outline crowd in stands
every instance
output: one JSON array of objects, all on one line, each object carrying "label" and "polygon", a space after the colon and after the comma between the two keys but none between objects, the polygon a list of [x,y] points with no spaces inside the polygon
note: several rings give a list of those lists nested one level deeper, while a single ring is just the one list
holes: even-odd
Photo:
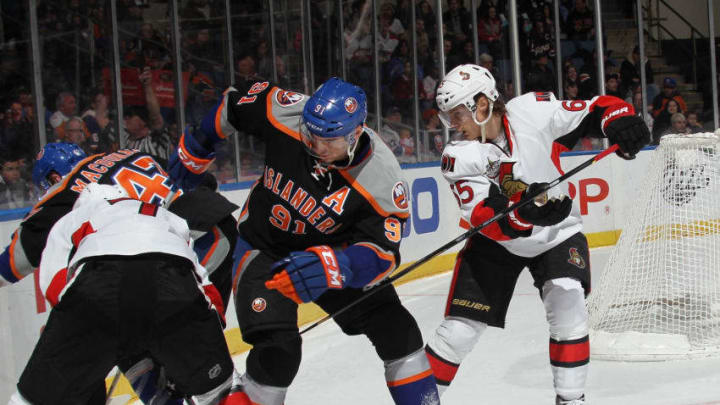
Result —
[{"label": "crowd in stands", "polygon": [[[37,12],[42,48],[42,74],[45,128],[47,142],[62,140],[77,143],[89,154],[118,150],[120,145],[139,148],[166,160],[179,136],[175,98],[175,81],[182,82],[184,114],[187,124],[196,124],[228,85],[274,77],[280,87],[310,92],[300,19],[300,11],[292,1],[276,11],[276,50],[271,52],[267,2],[258,0],[231,2],[233,62],[226,61],[227,47],[224,0],[180,0],[181,78],[175,78],[170,2],[147,0],[117,0],[121,81],[123,89],[123,117],[117,117],[113,93],[113,41],[106,2],[98,0],[39,0]],[[314,84],[341,73],[340,46],[343,50],[346,79],[363,87],[368,95],[370,128],[380,128],[380,135],[403,163],[438,159],[445,141],[434,98],[441,75],[435,1],[426,0],[379,0],[377,22],[372,19],[372,0],[347,0],[343,3],[343,33],[337,29],[337,9],[316,1],[310,1],[310,23]],[[674,78],[666,77],[658,87],[651,63],[646,62],[648,108],[643,112],[640,88],[640,55],[637,47],[621,59],[609,49],[600,59],[596,53],[594,16],[587,0],[560,0],[561,82],[557,83],[555,27],[551,0],[518,0],[523,91],[562,92],[565,99],[588,99],[598,94],[596,73],[599,58],[605,67],[605,93],[627,99],[651,127],[655,144],[666,133],[701,131],[703,114],[688,110]],[[34,135],[33,123],[38,114],[34,110],[29,55],[28,27],[3,19],[4,38],[0,38],[0,151],[3,163],[0,185],[0,209],[26,205],[38,197],[29,180],[29,169],[40,142]],[[511,68],[508,0],[478,0],[478,10],[469,10],[470,0],[444,0],[442,18],[443,57],[446,71],[461,63],[478,63],[491,71],[505,100],[514,96]],[[263,141],[249,134],[219,150],[213,170],[220,183],[249,179],[261,172]],[[378,47],[380,93],[375,94],[375,42]],[[19,2],[1,12],[21,16],[27,13]],[[472,11],[477,17],[478,60],[473,43]],[[581,149],[599,148],[600,139],[587,139],[577,146]],[[419,133],[415,133],[415,94],[417,90]],[[411,1],[415,1],[415,27],[411,26]],[[378,125],[375,105],[379,104],[383,122]],[[418,64],[413,66],[413,30]],[[227,75],[230,62],[236,76]],[[239,168],[234,163],[236,154],[240,156]],[[373,37],[373,26],[378,29],[376,42]]]}]

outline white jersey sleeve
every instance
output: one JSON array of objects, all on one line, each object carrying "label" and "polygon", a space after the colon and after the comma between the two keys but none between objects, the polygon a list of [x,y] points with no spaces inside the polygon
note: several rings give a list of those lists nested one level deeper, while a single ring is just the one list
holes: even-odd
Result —
[{"label": "white jersey sleeve", "polygon": [[484,144],[478,141],[456,141],[448,144],[444,149],[441,168],[444,176],[450,185],[451,190],[460,207],[462,220],[469,223],[474,207],[488,196],[491,185],[495,183],[489,178],[494,178],[497,174],[498,165],[503,153],[497,146],[488,143]]}]

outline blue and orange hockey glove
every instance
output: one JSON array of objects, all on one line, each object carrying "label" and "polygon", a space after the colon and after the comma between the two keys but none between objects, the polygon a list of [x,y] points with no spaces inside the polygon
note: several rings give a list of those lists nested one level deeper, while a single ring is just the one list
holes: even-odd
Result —
[{"label": "blue and orange hockey glove", "polygon": [[194,189],[197,185],[201,183],[208,168],[213,162],[215,158],[215,153],[212,149],[206,135],[197,127],[187,127],[181,136],[177,147],[169,157],[168,166],[168,172],[175,185],[187,191]]},{"label": "blue and orange hockey glove", "polygon": [[329,289],[342,289],[350,282],[353,274],[350,268],[350,259],[343,252],[331,249],[328,245],[312,246],[305,251],[291,252],[289,256],[273,264],[272,270],[275,274],[272,279],[267,281],[264,285],[269,289],[274,289],[297,303],[313,301]]}]

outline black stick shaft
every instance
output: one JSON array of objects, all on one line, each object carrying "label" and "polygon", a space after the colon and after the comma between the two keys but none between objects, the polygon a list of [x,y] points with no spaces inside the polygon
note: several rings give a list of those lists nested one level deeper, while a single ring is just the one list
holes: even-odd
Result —
[{"label": "black stick shaft", "polygon": [[506,216],[513,211],[531,202],[536,197],[569,178],[618,149],[618,145],[614,145],[591,158],[542,187],[529,194],[523,199],[499,212],[478,226],[474,227],[438,248],[409,266],[384,280],[368,291],[364,295],[332,314],[325,316],[300,332],[301,335],[313,329],[331,318],[340,315],[380,290],[403,276],[419,267],[446,250],[459,243],[467,239],[487,226]]}]

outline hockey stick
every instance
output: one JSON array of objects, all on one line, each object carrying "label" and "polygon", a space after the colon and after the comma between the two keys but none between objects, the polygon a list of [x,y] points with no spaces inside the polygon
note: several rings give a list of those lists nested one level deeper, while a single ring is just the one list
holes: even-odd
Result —
[{"label": "hockey stick", "polygon": [[618,150],[618,145],[616,144],[586,161],[542,187],[529,194],[523,199],[499,212],[483,223],[470,229],[402,270],[384,280],[358,299],[350,303],[333,314],[326,315],[322,318],[300,332],[301,335],[313,329],[326,321],[343,313],[403,276],[419,267],[446,250],[459,243],[467,239],[482,229],[504,217],[516,209],[526,205],[532,201],[538,196],[567,179],[610,154]]},{"label": "hockey stick", "polygon": [[120,370],[118,370],[114,376],[110,386],[106,395],[106,400],[105,404],[107,405],[111,403],[112,397],[112,395],[119,381],[121,374],[122,374]]}]

